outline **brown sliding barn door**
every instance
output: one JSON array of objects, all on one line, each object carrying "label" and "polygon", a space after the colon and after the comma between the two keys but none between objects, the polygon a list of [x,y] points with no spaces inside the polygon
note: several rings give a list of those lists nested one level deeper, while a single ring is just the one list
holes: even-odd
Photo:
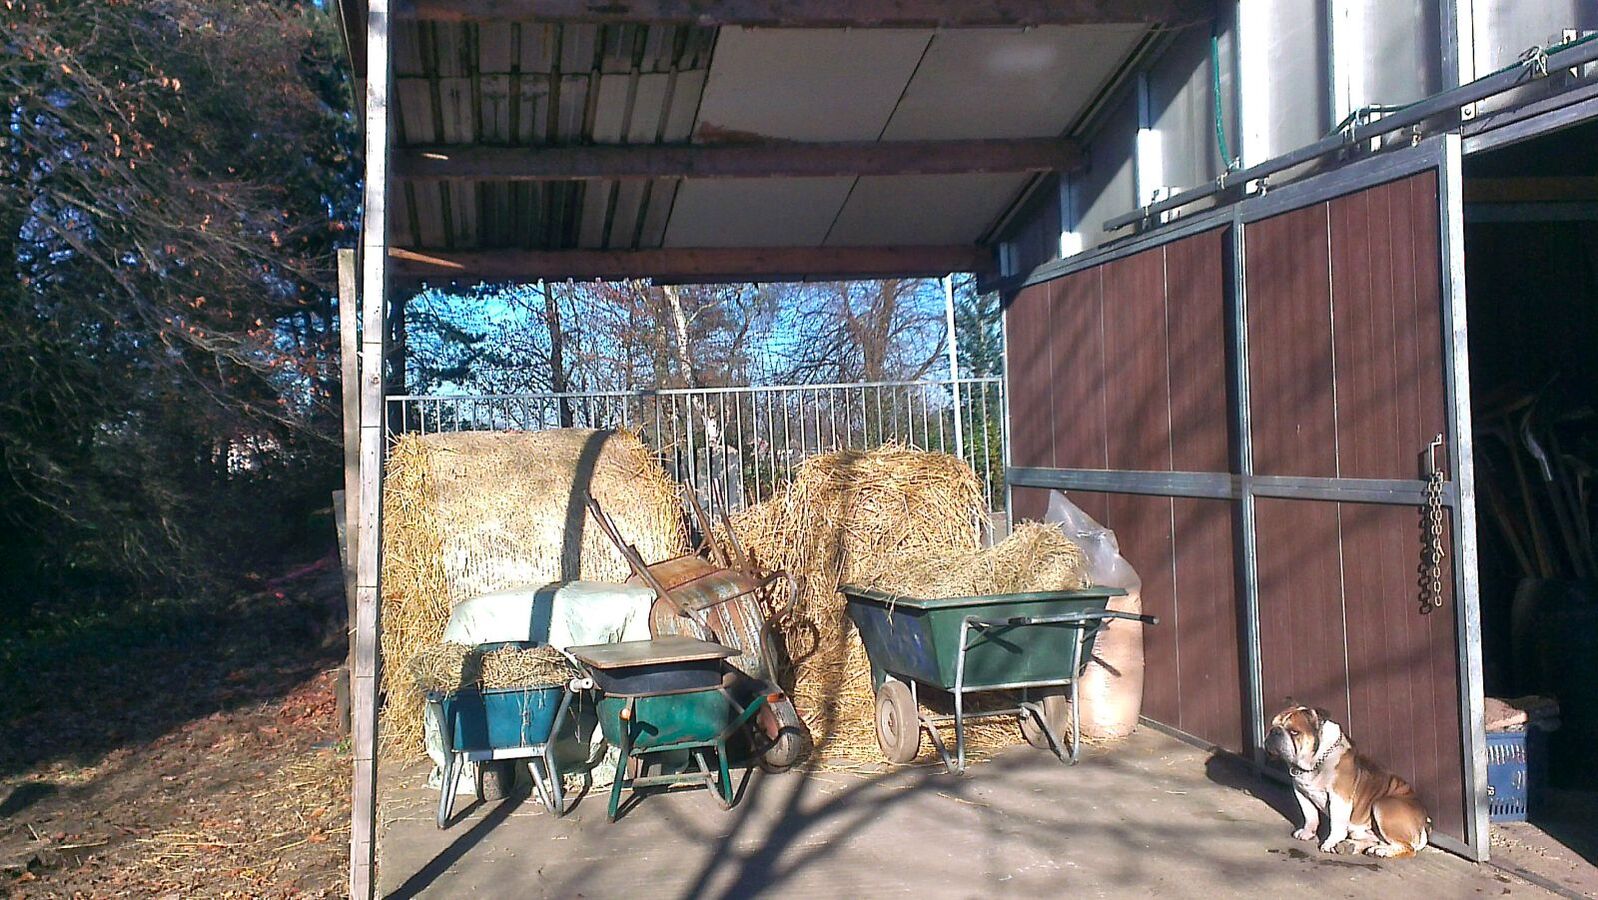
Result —
[{"label": "brown sliding barn door", "polygon": [[1425,485],[1433,461],[1447,475],[1451,504],[1458,505],[1452,349],[1442,170],[1431,167],[1292,208],[1244,219],[1243,264],[1251,497],[1257,585],[1259,686],[1266,714],[1291,701],[1328,708],[1362,750],[1411,782],[1427,803],[1437,834],[1473,849],[1475,790],[1462,651],[1462,608],[1455,594],[1453,528],[1444,528],[1441,592],[1428,596],[1419,581],[1433,544],[1425,527]]},{"label": "brown sliding barn door", "polygon": [[[1144,608],[1162,620],[1146,630],[1145,717],[1189,737],[1255,758],[1269,716],[1291,700],[1327,708],[1363,750],[1413,783],[1430,808],[1438,844],[1477,858],[1486,854],[1485,778],[1459,191],[1459,139],[1448,137],[1378,156],[1175,223],[1055,266],[1013,295],[1006,311],[1012,512],[1017,520],[1040,516],[1054,487],[1117,533],[1123,553],[1142,575]],[[1426,527],[1435,513],[1443,527],[1435,542]],[[1440,550],[1436,580],[1420,577]]]}]

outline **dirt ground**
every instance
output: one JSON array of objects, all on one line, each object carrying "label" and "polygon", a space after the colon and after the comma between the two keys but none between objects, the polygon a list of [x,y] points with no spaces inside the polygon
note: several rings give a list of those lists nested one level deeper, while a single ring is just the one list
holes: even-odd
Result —
[{"label": "dirt ground", "polygon": [[342,604],[341,586],[326,564],[231,604],[164,603],[113,616],[65,623],[53,633],[0,643],[0,784],[0,891],[15,897],[326,897],[344,893],[347,863],[350,759],[334,740],[333,669],[342,654],[342,634],[329,611]]}]

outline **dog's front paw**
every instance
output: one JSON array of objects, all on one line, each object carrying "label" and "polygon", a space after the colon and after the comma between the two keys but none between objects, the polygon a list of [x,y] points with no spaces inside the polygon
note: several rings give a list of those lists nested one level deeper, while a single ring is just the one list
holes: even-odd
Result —
[{"label": "dog's front paw", "polygon": [[1292,837],[1301,841],[1315,841],[1317,838],[1317,833],[1315,829],[1305,827],[1293,832]]},{"label": "dog's front paw", "polygon": [[1337,853],[1337,848],[1345,839],[1340,837],[1330,837],[1319,845],[1319,849],[1323,852],[1328,853]]}]

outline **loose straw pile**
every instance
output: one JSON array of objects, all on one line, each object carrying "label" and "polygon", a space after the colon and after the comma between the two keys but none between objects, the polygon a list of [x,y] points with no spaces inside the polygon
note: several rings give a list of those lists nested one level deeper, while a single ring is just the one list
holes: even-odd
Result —
[{"label": "loose straw pile", "polygon": [[420,691],[453,691],[464,688],[502,689],[509,688],[539,688],[563,685],[578,673],[564,656],[551,647],[504,647],[484,653],[462,644],[446,642],[423,650],[411,661],[410,668],[415,684]]}]

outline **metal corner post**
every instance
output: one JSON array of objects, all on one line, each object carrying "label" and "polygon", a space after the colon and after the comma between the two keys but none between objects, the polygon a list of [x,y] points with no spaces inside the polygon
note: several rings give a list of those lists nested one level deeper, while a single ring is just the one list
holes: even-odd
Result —
[{"label": "metal corner post", "polygon": [[354,753],[350,872],[350,895],[357,900],[375,897],[378,682],[379,678],[381,487],[385,436],[384,419],[385,309],[387,298],[387,230],[386,203],[390,146],[389,101],[392,74],[390,52],[390,0],[369,0],[367,30],[367,83],[365,103],[365,175],[361,237],[361,344],[359,470],[360,476],[354,670],[352,674]]},{"label": "metal corner post", "polygon": [[1476,858],[1485,861],[1489,856],[1483,669],[1478,550],[1474,488],[1474,462],[1466,298],[1465,247],[1462,187],[1462,139],[1455,133],[1442,138],[1439,183],[1441,273],[1443,277],[1444,329],[1450,429],[1449,450],[1456,489],[1451,511],[1456,558],[1453,583],[1457,634],[1462,652],[1459,656],[1463,752],[1467,765],[1467,839]]},{"label": "metal corner post", "polygon": [[1249,753],[1257,766],[1265,765],[1262,749],[1265,717],[1260,629],[1260,604],[1258,570],[1258,545],[1255,516],[1254,472],[1248,344],[1246,270],[1246,227],[1239,207],[1233,207],[1231,223],[1231,253],[1227,264],[1231,291],[1233,382],[1235,395],[1236,463],[1242,487],[1238,503],[1240,536],[1239,553],[1241,583],[1240,588],[1244,687],[1250,720],[1248,726]]}]

